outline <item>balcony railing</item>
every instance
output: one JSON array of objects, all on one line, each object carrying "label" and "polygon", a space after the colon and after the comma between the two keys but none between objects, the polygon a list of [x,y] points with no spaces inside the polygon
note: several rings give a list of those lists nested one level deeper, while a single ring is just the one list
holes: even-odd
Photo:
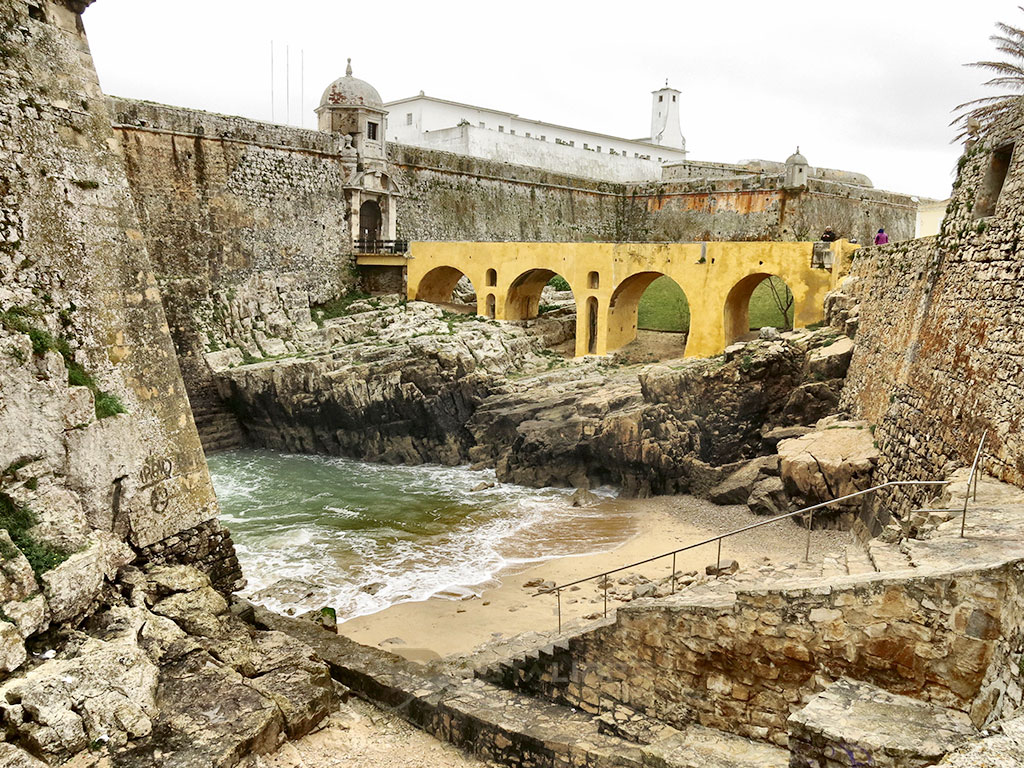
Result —
[{"label": "balcony railing", "polygon": [[408,253],[408,241],[399,239],[393,240],[365,239],[356,239],[354,242],[354,247],[357,253],[364,254],[391,254],[395,255]]}]

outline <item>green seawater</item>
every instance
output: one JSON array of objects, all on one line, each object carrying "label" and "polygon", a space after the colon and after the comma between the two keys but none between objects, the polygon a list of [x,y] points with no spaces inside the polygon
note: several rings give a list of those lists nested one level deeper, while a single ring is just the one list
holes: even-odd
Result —
[{"label": "green seawater", "polygon": [[[395,603],[440,596],[458,599],[478,592],[504,574],[550,558],[608,550],[630,538],[637,529],[627,505],[614,500],[610,489],[601,495],[606,500],[592,507],[571,507],[570,490],[525,488],[496,482],[492,472],[471,471],[466,467],[390,466],[328,456],[285,454],[259,450],[235,450],[213,455],[208,459],[224,522],[231,531],[248,584],[243,594],[275,609],[297,612],[331,605],[342,619],[375,612]],[[481,483],[495,483],[490,489],[475,490]]]}]

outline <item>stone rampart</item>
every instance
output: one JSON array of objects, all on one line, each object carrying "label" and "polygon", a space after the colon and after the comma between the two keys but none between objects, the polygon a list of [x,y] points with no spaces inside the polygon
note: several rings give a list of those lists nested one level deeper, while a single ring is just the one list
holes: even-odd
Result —
[{"label": "stone rampart", "polygon": [[[32,563],[52,621],[73,625],[92,610],[106,580],[146,548],[215,519],[218,508],[167,327],[158,286],[121,159],[111,148],[113,133],[79,16],[83,3],[0,1],[0,152],[3,236],[0,245],[0,494],[0,513],[15,548],[5,547],[0,554],[7,563]],[[43,621],[20,627],[24,638],[47,626]],[[218,550],[226,561],[233,557],[230,539],[223,539]],[[33,579],[28,595],[40,590]]]},{"label": "stone rampart", "polygon": [[629,227],[625,185],[564,175],[540,169],[403,145],[390,145],[390,158],[400,172],[399,178],[405,194],[399,203],[398,237],[413,240],[494,241],[608,241],[640,239]]},{"label": "stone rampart", "polygon": [[[1009,146],[1024,128],[1024,118],[994,128],[987,140],[968,149],[960,163],[961,172],[939,237],[858,250],[849,280],[843,285],[844,303],[860,306],[856,346],[841,405],[873,424],[882,456],[878,467],[882,479],[936,477],[948,463],[969,464],[983,431],[988,430],[985,471],[1017,485],[1024,485],[1024,433],[1021,428],[1024,409],[1024,257],[1019,245],[1024,225],[1024,158],[1020,153],[1000,154],[992,149]],[[988,210],[982,209],[994,166],[1001,164],[1006,176],[996,203]]]},{"label": "stone rampart", "polygon": [[636,185],[631,191],[636,202],[645,208],[646,218],[641,217],[641,230],[652,240],[766,240],[799,241],[816,239],[826,225],[832,226],[839,236],[869,244],[879,228],[884,227],[894,241],[912,238],[915,234],[917,203],[906,195],[819,179],[810,179],[807,186],[797,189],[784,189],[779,175],[746,173],[725,178],[673,180],[654,185]]}]

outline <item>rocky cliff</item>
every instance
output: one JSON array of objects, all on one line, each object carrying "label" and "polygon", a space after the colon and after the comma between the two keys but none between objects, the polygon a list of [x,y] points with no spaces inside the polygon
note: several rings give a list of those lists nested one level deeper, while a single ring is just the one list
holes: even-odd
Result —
[{"label": "rocky cliff", "polygon": [[635,495],[705,490],[719,479],[720,467],[758,455],[775,444],[764,437],[773,427],[811,423],[834,410],[851,347],[831,331],[778,335],[730,348],[722,357],[652,366],[621,365],[616,359],[567,361],[544,346],[564,335],[574,318],[562,315],[517,326],[445,311],[437,306],[393,298],[352,304],[344,316],[325,321],[316,351],[245,364],[240,350],[209,354],[223,397],[231,403],[254,444],[391,462],[494,465],[501,480],[534,486],[561,485],[588,487],[612,483]]},{"label": "rocky cliff", "polygon": [[[113,151],[109,114],[93,68],[80,14],[88,1],[0,0],[0,735],[0,765],[36,766],[61,763],[90,746],[95,752],[81,764],[153,765],[163,757],[167,764],[230,765],[243,753],[271,750],[286,733],[302,733],[318,720],[332,692],[323,667],[309,663],[306,650],[233,624],[224,596],[241,578],[231,539],[217,521],[217,503],[184,388],[155,279],[120,158]],[[303,692],[298,700],[289,690],[294,682]]]}]

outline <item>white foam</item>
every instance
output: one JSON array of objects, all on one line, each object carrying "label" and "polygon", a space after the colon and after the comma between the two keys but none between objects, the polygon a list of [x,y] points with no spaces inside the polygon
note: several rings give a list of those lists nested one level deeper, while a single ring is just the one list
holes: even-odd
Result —
[{"label": "white foam", "polygon": [[[573,508],[569,501],[571,489],[531,489],[505,484],[474,492],[481,481],[495,482],[493,472],[474,472],[462,467],[376,465],[334,457],[283,455],[279,460],[307,462],[321,473],[326,469],[339,470],[338,487],[296,497],[322,503],[323,519],[264,498],[272,488],[280,498],[282,489],[273,476],[274,454],[248,451],[217,455],[210,465],[221,504],[236,510],[222,518],[234,532],[238,556],[249,583],[244,594],[251,595],[283,579],[297,579],[321,587],[307,602],[284,604],[268,595],[260,598],[271,609],[299,612],[321,608],[325,600],[345,618],[374,613],[398,602],[421,601],[434,597],[464,599],[493,584],[503,570],[562,556],[605,550],[621,542],[629,530],[617,539],[571,535],[577,527],[585,535],[587,521],[609,513],[596,507]],[[417,536],[375,516],[372,509],[364,512],[345,503],[344,487],[357,487],[363,495],[384,485],[402,489],[406,496],[443,494],[450,504],[470,510],[454,524],[437,525],[440,532]],[[364,520],[375,524],[368,529],[337,529],[317,524],[333,518],[335,522]],[[401,499],[391,494],[379,501],[390,513]],[[614,489],[599,489],[602,498],[614,497]]]}]

